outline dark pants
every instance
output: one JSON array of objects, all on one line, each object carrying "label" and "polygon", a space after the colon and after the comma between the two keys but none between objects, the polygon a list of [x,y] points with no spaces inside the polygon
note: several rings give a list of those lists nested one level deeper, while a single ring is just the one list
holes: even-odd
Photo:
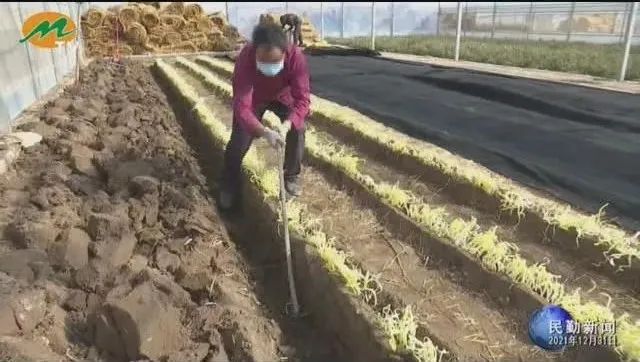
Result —
[{"label": "dark pants", "polygon": [[[231,137],[226,147],[224,159],[224,166],[222,178],[222,186],[224,191],[231,192],[235,194],[241,190],[240,184],[241,180],[241,165],[242,161],[249,149],[253,140],[253,136],[243,130],[236,120],[234,119]],[[284,166],[284,176],[287,181],[295,181],[298,177],[301,171],[301,164],[304,151],[304,128],[300,130],[296,130],[292,127],[286,136],[285,157]],[[261,121],[266,109],[274,112],[280,119],[283,123],[288,118],[289,110],[286,106],[278,102],[274,102],[257,112],[257,116]]]}]

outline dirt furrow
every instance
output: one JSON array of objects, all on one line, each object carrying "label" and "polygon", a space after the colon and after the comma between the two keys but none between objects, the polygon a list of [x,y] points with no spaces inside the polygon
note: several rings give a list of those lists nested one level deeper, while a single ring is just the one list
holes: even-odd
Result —
[{"label": "dirt furrow", "polygon": [[[465,289],[460,281],[464,276],[449,266],[436,259],[426,258],[392,231],[370,210],[364,207],[350,191],[338,186],[319,169],[308,164],[303,173],[303,195],[299,200],[308,207],[306,217],[317,219],[327,233],[335,237],[340,248],[350,252],[354,260],[366,270],[380,275],[380,282],[384,292],[380,294],[380,303],[389,302],[397,306],[412,305],[423,328],[422,333],[450,350],[453,356],[461,360],[544,360],[567,357],[542,354],[531,346],[522,323],[509,317],[500,307],[485,296]],[[230,106],[213,97],[203,101],[221,119],[231,124]],[[272,151],[261,139],[253,143],[259,154],[275,167],[276,162]],[[212,93],[198,81],[183,70],[177,70],[203,97]]]},{"label": "dirt furrow", "polygon": [[[244,210],[236,210],[224,219],[228,230],[238,243],[241,251],[251,264],[251,273],[258,282],[256,291],[273,311],[278,322],[285,332],[282,339],[298,346],[296,357],[301,361],[340,361],[354,351],[346,351],[346,343],[332,338],[322,333],[322,328],[314,324],[320,319],[329,324],[333,317],[323,315],[324,311],[307,308],[300,319],[292,318],[285,315],[287,305],[290,301],[287,280],[286,262],[282,248],[282,240],[281,231],[274,232],[278,227],[276,220],[264,220],[266,212],[256,210],[265,208],[262,195],[246,194],[255,190],[248,190],[245,181],[243,199]],[[205,135],[206,131],[201,130],[195,124],[185,125],[185,130],[188,126],[191,144],[197,151],[202,169],[209,178],[209,189],[212,194],[217,194],[217,185],[223,160],[220,150],[215,150]],[[228,107],[204,88],[199,83],[193,82],[201,97],[201,102],[207,105],[214,115],[220,119],[230,119]],[[350,310],[340,311],[341,308],[349,309],[353,306],[327,306],[332,314],[349,316]],[[185,110],[180,104],[174,104],[175,113],[181,112],[186,120],[194,109]],[[321,280],[311,282],[302,278],[302,284],[316,285],[326,283]],[[298,285],[299,293],[306,289],[308,285]],[[265,235],[264,239],[257,241],[255,235]],[[324,278],[320,272],[309,277]],[[326,286],[325,296],[332,295],[329,291],[330,286]],[[329,297],[327,303],[337,303]],[[352,340],[358,340],[360,336],[352,336]],[[265,147],[256,142],[256,147]],[[198,122],[194,118],[190,122]],[[175,69],[182,75],[182,71]]]}]

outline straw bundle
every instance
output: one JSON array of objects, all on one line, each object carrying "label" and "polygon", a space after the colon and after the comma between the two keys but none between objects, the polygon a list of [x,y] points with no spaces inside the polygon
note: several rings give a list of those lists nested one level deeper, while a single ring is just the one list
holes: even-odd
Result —
[{"label": "straw bundle", "polygon": [[149,34],[148,37],[148,43],[152,45],[157,46],[161,45],[163,41],[165,35],[153,34]]},{"label": "straw bundle", "polygon": [[94,36],[99,39],[106,39],[115,38],[115,30],[113,27],[105,26],[101,26],[97,28],[95,28],[95,31]]},{"label": "straw bundle", "polygon": [[183,15],[185,19],[190,20],[195,20],[199,18],[203,15],[204,11],[200,5],[195,3],[192,3],[185,6],[184,9]]},{"label": "straw bundle", "polygon": [[119,53],[122,55],[133,55],[134,53],[134,51],[132,47],[126,44],[124,44],[119,47]]},{"label": "straw bundle", "polygon": [[147,32],[145,28],[141,23],[133,22],[126,28],[125,33],[125,37],[130,43],[135,44],[145,44],[148,39]]},{"label": "straw bundle", "polygon": [[114,55],[116,50],[116,46],[115,43],[109,43],[105,44],[102,44],[100,51],[100,54],[103,56],[110,56]]},{"label": "straw bundle", "polygon": [[150,52],[150,50],[143,44],[137,44],[131,46],[133,54],[145,54]]},{"label": "straw bundle", "polygon": [[203,17],[199,19],[198,18],[196,25],[197,30],[203,32],[207,33],[212,32],[215,27],[215,25],[209,18]]},{"label": "straw bundle", "polygon": [[184,41],[191,41],[195,44],[197,45],[198,43],[206,41],[208,38],[206,33],[198,32],[194,32],[196,33],[181,33],[181,39]]},{"label": "straw bundle", "polygon": [[187,33],[193,33],[198,31],[198,22],[194,20],[188,20],[186,24],[182,30],[182,32]]},{"label": "straw bundle", "polygon": [[159,46],[149,43],[145,44],[142,45],[142,46],[146,51],[151,52],[156,52],[158,50]]},{"label": "straw bundle", "polygon": [[171,15],[165,14],[166,15],[161,15],[160,20],[162,25],[168,26],[172,28],[177,31],[181,30],[185,25],[186,23],[185,19],[179,16],[175,15]]},{"label": "straw bundle", "polygon": [[102,9],[92,8],[87,11],[86,16],[86,23],[91,27],[97,27],[101,25],[104,17],[105,13]]},{"label": "straw bundle", "polygon": [[84,39],[90,38],[94,38],[96,34],[96,28],[91,27],[84,21],[81,22],[81,27],[82,35]]},{"label": "straw bundle", "polygon": [[226,26],[227,26],[226,20],[221,16],[209,16],[209,18],[218,29],[222,29]]},{"label": "straw bundle", "polygon": [[117,21],[118,20],[116,15],[115,14],[110,12],[110,13],[105,14],[104,19],[103,17],[102,25],[109,27],[111,27],[113,30],[115,26]]},{"label": "straw bundle", "polygon": [[223,34],[225,37],[237,39],[238,38],[240,38],[240,35],[236,27],[229,25],[223,28]]},{"label": "straw bundle", "polygon": [[119,19],[125,28],[129,26],[132,23],[140,21],[139,7],[127,6],[122,8],[119,12]]},{"label": "straw bundle", "polygon": [[85,47],[89,56],[113,56],[117,49],[121,55],[152,53],[190,52],[200,50],[218,51],[225,50],[232,50],[242,42],[242,38],[235,27],[230,26],[226,21],[224,15],[219,12],[205,15],[201,6],[197,4],[171,3],[161,8],[155,7],[148,4],[159,4],[158,3],[127,3],[123,6],[110,7],[108,11],[92,9],[83,15],[81,25]]},{"label": "straw bundle", "polygon": [[212,50],[209,47],[209,41],[205,39],[206,40],[193,41],[194,44],[199,51],[208,51]]},{"label": "straw bundle", "polygon": [[144,6],[141,10],[140,20],[143,25],[148,29],[154,28],[160,24],[160,19],[157,11],[154,7],[150,6]]},{"label": "straw bundle", "polygon": [[216,39],[223,38],[224,36],[222,31],[216,28],[214,28],[211,32],[207,33],[207,37],[211,40],[212,39]]},{"label": "straw bundle", "polygon": [[88,39],[86,43],[87,48],[94,49],[99,47],[100,46],[100,42],[96,39]]},{"label": "straw bundle", "polygon": [[171,2],[171,3],[167,5],[163,10],[162,8],[162,12],[166,14],[170,14],[174,15],[183,16],[185,7],[183,2]]},{"label": "straw bundle", "polygon": [[164,38],[165,34],[169,32],[176,32],[173,28],[168,26],[163,25],[159,25],[151,29],[149,29],[148,34],[151,35],[156,35],[162,37],[160,38]]},{"label": "straw bundle", "polygon": [[182,40],[181,34],[176,32],[170,32],[166,33],[163,40],[163,44],[167,45],[176,44],[180,43]]},{"label": "straw bundle", "polygon": [[206,33],[194,33],[190,38],[190,40],[195,43],[197,43],[207,41],[208,38]]}]

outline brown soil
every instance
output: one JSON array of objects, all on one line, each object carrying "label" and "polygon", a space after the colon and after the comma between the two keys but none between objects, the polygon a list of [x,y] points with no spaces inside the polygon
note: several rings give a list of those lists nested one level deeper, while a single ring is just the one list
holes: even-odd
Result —
[{"label": "brown soil", "polygon": [[271,290],[261,291],[252,276],[255,272],[230,238],[209,196],[205,179],[162,92],[147,69],[140,63],[125,61],[123,67],[97,60],[82,72],[80,84],[69,89],[42,109],[40,116],[20,125],[20,129],[41,132],[44,138],[42,143],[24,151],[12,170],[0,182],[0,356],[0,360],[66,360],[113,361],[136,360],[195,361],[240,361],[309,360],[306,349],[311,342],[331,351],[331,344],[319,337],[314,342],[298,338],[277,322],[282,317],[263,296],[271,294]]},{"label": "brown soil", "polygon": [[[496,296],[486,296],[465,288],[464,275],[457,270],[455,266],[433,257],[428,257],[400,236],[397,231],[389,228],[386,221],[364,206],[358,195],[335,184],[335,180],[326,177],[322,169],[310,163],[303,172],[304,194],[299,200],[308,207],[307,217],[317,219],[326,233],[335,238],[340,248],[350,252],[355,262],[368,271],[379,275],[383,291],[379,296],[377,307],[390,303],[397,307],[412,305],[420,325],[420,334],[431,338],[439,345],[449,350],[453,359],[466,360],[571,360],[576,356],[546,354],[532,348],[521,321],[507,313],[493,300]],[[231,116],[229,106],[216,99],[211,99],[205,104],[230,126]],[[273,151],[261,140],[253,143],[259,154],[276,167]],[[202,95],[212,94],[200,82],[183,70],[178,71]]]}]

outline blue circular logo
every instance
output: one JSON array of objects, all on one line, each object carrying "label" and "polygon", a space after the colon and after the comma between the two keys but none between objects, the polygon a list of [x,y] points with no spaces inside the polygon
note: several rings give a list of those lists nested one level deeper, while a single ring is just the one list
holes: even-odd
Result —
[{"label": "blue circular logo", "polygon": [[[537,310],[530,318],[528,331],[531,341],[541,348],[551,351],[559,351],[565,348],[569,342],[569,338],[572,333],[571,326],[573,323],[573,319],[569,313],[564,308],[554,305],[549,305]],[[567,327],[568,323],[570,326],[568,331]]]}]

